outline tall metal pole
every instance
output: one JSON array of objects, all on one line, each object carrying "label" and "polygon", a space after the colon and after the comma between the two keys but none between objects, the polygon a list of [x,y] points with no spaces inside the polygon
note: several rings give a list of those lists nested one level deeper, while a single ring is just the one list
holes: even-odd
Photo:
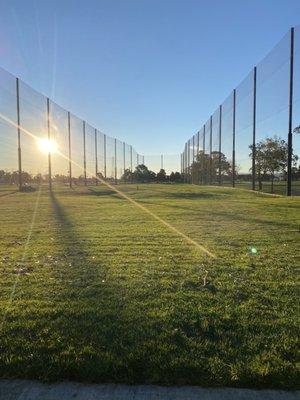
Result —
[{"label": "tall metal pole", "polygon": [[182,170],[183,156],[182,158],[183,154],[181,152],[180,154],[180,172],[182,175]]},{"label": "tall metal pole", "polygon": [[222,158],[222,105],[220,105],[219,108],[219,169],[218,173],[219,177],[218,182],[220,186],[222,182],[222,180],[221,182],[222,172],[222,162],[221,164]]},{"label": "tall metal pole", "polygon": [[[49,150],[48,155],[48,172],[49,186],[49,190],[52,191],[52,178],[51,159],[51,153]],[[48,141],[52,140],[51,139],[50,124],[50,101],[48,97],[47,100],[47,125],[48,137]]]},{"label": "tall metal pole", "polygon": [[196,156],[197,168],[197,184],[199,185],[200,178],[199,173],[200,172],[199,169],[199,162],[198,164],[199,158],[200,142],[200,131],[198,131],[197,134],[197,152]]},{"label": "tall metal pole", "polygon": [[193,145],[192,156],[193,154],[192,161],[192,181],[193,185],[195,183],[194,180],[194,174],[195,170],[194,172],[195,166],[194,167],[195,153],[195,135],[193,135]]},{"label": "tall metal pole", "polygon": [[257,76],[257,69],[255,65],[253,72],[253,131],[252,152],[252,190],[255,190],[256,168],[256,96]]},{"label": "tall metal pole", "polygon": [[209,173],[209,184],[212,184],[212,116],[210,116],[210,153],[209,166],[210,164]]},{"label": "tall metal pole", "polygon": [[186,152],[187,148],[187,143],[185,143],[184,154],[184,182],[187,183],[187,150]]},{"label": "tall metal pole", "polygon": [[104,177],[106,180],[107,176],[107,158],[106,160],[107,156],[106,141],[106,134],[104,134]]},{"label": "tall metal pole", "polygon": [[205,147],[206,143],[205,142],[206,130],[206,126],[204,123],[203,130],[203,149],[202,166],[202,173],[201,180],[203,185],[205,182],[205,164],[206,151]]},{"label": "tall metal pole", "polygon": [[97,142],[97,129],[95,129],[95,169],[96,183],[96,187],[98,184],[98,159]]},{"label": "tall metal pole", "polygon": [[126,183],[125,174],[126,167],[125,152],[125,142],[123,142],[123,177],[124,183]]},{"label": "tall metal pole", "polygon": [[18,177],[19,191],[23,190],[22,189],[22,168],[21,149],[21,137],[20,118],[20,106],[19,87],[19,78],[16,78],[16,90],[17,110],[17,131],[18,151]]},{"label": "tall metal pole", "polygon": [[190,138],[188,141],[188,183],[191,183],[190,164]]},{"label": "tall metal pole", "polygon": [[188,142],[186,142],[185,147],[185,182],[188,183]]},{"label": "tall metal pole", "polygon": [[84,185],[87,186],[87,181],[86,164],[86,134],[85,125],[85,121],[83,121],[83,143],[84,159]]},{"label": "tall metal pole", "polygon": [[133,154],[132,144],[130,147],[130,165],[131,177],[130,179],[132,184],[133,176],[133,159],[132,154],[133,156],[132,152]]},{"label": "tall metal pole", "polygon": [[236,114],[236,89],[234,89],[233,94],[233,137],[232,160],[232,186],[235,187],[235,172],[236,168],[235,163],[235,132]]},{"label": "tall metal pole", "polygon": [[114,142],[114,147],[115,163],[115,184],[117,184],[117,140],[115,137]]},{"label": "tall metal pole", "polygon": [[183,167],[182,171],[183,177],[183,181],[185,184],[185,150],[186,146],[184,146],[183,155]]},{"label": "tall metal pole", "polygon": [[68,147],[69,165],[69,185],[71,189],[72,187],[72,169],[71,146],[71,129],[70,116],[70,112],[68,112]]},{"label": "tall metal pole", "polygon": [[161,154],[161,169],[163,169],[163,163],[164,165],[163,160],[163,154]]},{"label": "tall metal pole", "polygon": [[293,142],[292,120],[293,118],[293,89],[294,67],[294,29],[292,26],[290,33],[290,73],[289,96],[289,113],[288,136],[288,154],[287,177],[287,196],[292,196],[292,166],[293,146],[292,148]]}]

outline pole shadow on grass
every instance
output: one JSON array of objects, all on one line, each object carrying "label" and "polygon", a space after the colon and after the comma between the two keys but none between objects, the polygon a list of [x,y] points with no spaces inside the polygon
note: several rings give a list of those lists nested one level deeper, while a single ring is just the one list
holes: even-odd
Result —
[{"label": "pole shadow on grass", "polygon": [[75,278],[77,274],[80,274],[80,281],[76,280],[75,288],[83,288],[91,281],[95,281],[97,269],[94,264],[92,257],[87,250],[84,244],[84,241],[76,231],[76,228],[70,217],[67,214],[63,206],[59,201],[52,190],[50,194],[51,205],[53,210],[55,219],[59,229],[58,233],[59,239],[63,245],[63,249],[61,251],[61,257],[68,266],[64,269],[65,282],[70,281]]},{"label": "pole shadow on grass", "polygon": [[[50,195],[51,203],[56,221],[59,227],[59,239],[63,244],[62,250],[64,263],[63,267],[57,267],[57,280],[59,281],[60,273],[59,268],[63,269],[61,277],[61,281],[57,287],[49,324],[50,330],[54,338],[59,336],[60,340],[52,350],[56,356],[49,359],[47,354],[39,353],[39,365],[43,359],[45,366],[38,377],[42,379],[70,379],[92,381],[112,381],[115,375],[119,377],[120,381],[130,381],[129,375],[134,373],[127,371],[127,350],[123,348],[123,343],[128,341],[132,343],[129,347],[133,351],[140,342],[144,328],[140,328],[137,335],[136,321],[128,319],[128,306],[131,295],[121,279],[109,272],[110,265],[106,265],[101,262],[101,237],[89,247],[84,244],[85,239],[76,232],[76,225],[67,214],[64,207],[53,192]],[[97,256],[94,260],[93,253]],[[62,352],[65,356],[59,356]],[[74,350],[69,353],[70,348]]]},{"label": "pole shadow on grass", "polygon": [[7,197],[7,196],[20,192],[17,190],[13,190],[15,191],[11,191],[4,193],[2,193],[1,192],[0,197]]},{"label": "pole shadow on grass", "polygon": [[110,196],[111,196],[118,200],[124,201],[124,198],[123,198],[117,193],[112,189],[107,188],[107,189],[96,190],[92,188],[88,188],[88,192],[84,194],[87,194],[101,197]]}]

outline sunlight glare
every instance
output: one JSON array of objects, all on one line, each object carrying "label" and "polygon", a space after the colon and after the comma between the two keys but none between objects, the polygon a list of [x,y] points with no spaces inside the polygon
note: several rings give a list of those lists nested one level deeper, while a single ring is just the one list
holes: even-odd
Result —
[{"label": "sunlight glare", "polygon": [[58,151],[58,147],[56,142],[53,140],[45,138],[41,138],[43,139],[38,139],[38,147],[41,152],[45,154],[54,153],[55,153]]}]

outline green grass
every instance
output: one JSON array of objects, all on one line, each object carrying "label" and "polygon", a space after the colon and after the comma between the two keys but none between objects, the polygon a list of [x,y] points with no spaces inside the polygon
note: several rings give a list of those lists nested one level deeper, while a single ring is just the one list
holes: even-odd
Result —
[{"label": "green grass", "polygon": [[[274,181],[273,193],[276,194],[284,196],[286,195],[287,187],[287,182],[285,181]],[[300,181],[297,181],[293,180],[292,183],[292,195],[295,196],[300,196]],[[236,184],[234,185],[238,188],[242,188],[250,190],[252,189],[252,182],[246,182],[237,180]],[[267,193],[272,193],[271,182],[262,181],[262,192]],[[225,181],[224,186],[232,186],[231,182],[226,182]],[[257,192],[259,190],[258,183],[257,181],[256,183],[256,188]]]},{"label": "green grass", "polygon": [[[52,196],[43,187],[37,204],[38,192],[9,194],[3,189],[0,194],[0,376],[58,380],[67,379],[96,382],[150,383],[172,385],[190,384],[194,385],[299,388],[299,370],[297,366],[298,325],[297,279],[300,265],[299,252],[300,198],[272,197],[235,189],[201,187],[189,185],[163,185],[117,186],[131,197],[176,228],[216,254],[215,259],[209,257],[146,213],[106,188],[56,188]],[[36,217],[28,247],[26,243],[36,203]],[[250,245],[258,249],[257,255],[249,256]],[[15,282],[16,288],[11,303],[10,298]]]}]

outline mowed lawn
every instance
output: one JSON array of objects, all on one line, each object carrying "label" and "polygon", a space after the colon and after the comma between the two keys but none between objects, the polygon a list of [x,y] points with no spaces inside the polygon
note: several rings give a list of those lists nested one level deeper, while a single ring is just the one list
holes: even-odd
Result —
[{"label": "mowed lawn", "polygon": [[[199,187],[190,185],[153,185],[117,185],[119,189],[175,228],[212,252],[216,257],[211,257],[138,207],[104,186],[84,188],[54,188],[52,196],[45,187],[33,193],[12,193],[2,190],[0,195],[0,377],[35,378],[48,381],[68,379],[80,381],[185,385],[299,388],[299,363],[297,368],[299,312],[300,227],[300,198],[274,197],[256,194],[241,189]],[[257,248],[257,254],[250,255],[250,246]]]}]

